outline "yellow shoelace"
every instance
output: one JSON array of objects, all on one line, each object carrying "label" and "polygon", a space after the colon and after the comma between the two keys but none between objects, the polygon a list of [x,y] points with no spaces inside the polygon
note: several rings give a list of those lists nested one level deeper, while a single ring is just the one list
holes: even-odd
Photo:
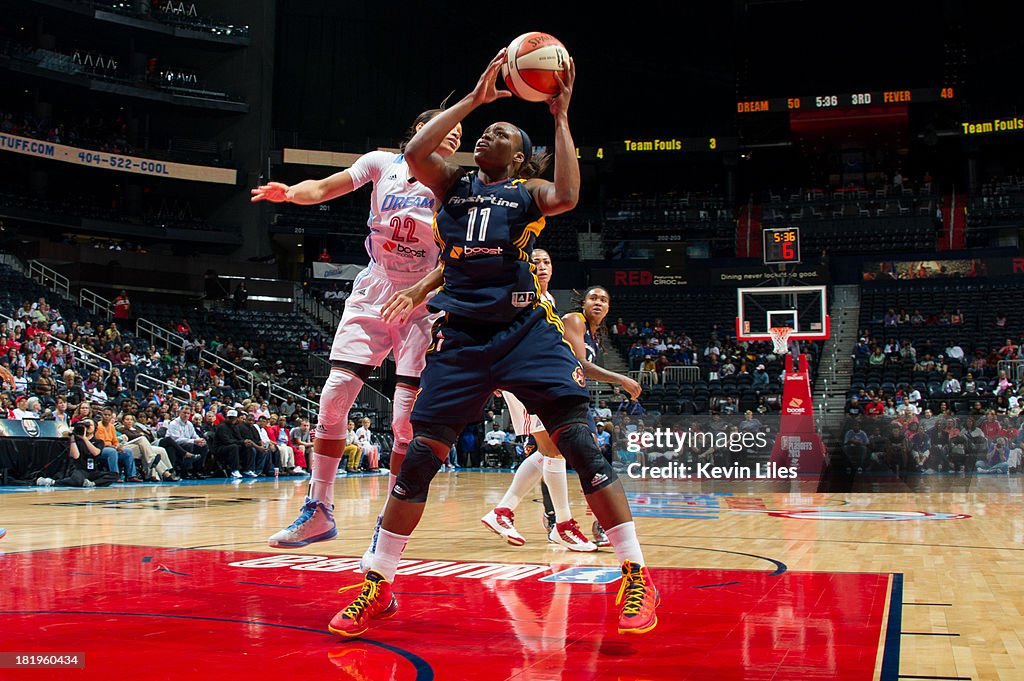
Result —
[{"label": "yellow shoelace", "polygon": [[379,583],[368,580],[364,580],[361,584],[355,584],[339,588],[338,593],[358,588],[364,589],[359,596],[348,606],[343,611],[343,615],[352,619],[356,619],[375,599],[379,591]]},{"label": "yellow shoelace", "polygon": [[625,594],[625,602],[622,613],[628,616],[639,614],[642,608],[646,591],[646,585],[642,573],[628,575],[623,579],[615,602],[617,604],[621,603]]}]

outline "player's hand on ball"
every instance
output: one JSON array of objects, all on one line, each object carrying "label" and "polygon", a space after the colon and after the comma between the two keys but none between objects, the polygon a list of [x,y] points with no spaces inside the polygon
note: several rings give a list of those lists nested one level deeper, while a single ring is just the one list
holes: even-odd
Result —
[{"label": "player's hand on ball", "polygon": [[642,387],[638,382],[630,378],[626,377],[622,384],[623,389],[627,392],[632,400],[637,400],[642,391]]},{"label": "player's hand on ball", "polygon": [[477,84],[472,93],[473,105],[479,105],[488,103],[498,99],[513,96],[510,91],[497,89],[496,80],[506,54],[506,48],[502,48],[489,64],[479,79]]},{"label": "player's hand on ball", "polygon": [[270,182],[251,190],[251,202],[255,202],[265,200],[276,203],[288,201],[287,193],[289,186],[282,183],[274,182]]},{"label": "player's hand on ball", "polygon": [[559,83],[561,90],[559,94],[549,100],[549,110],[553,116],[566,115],[572,94],[576,74],[575,69],[574,61],[571,57],[566,63],[562,73],[555,76]]}]

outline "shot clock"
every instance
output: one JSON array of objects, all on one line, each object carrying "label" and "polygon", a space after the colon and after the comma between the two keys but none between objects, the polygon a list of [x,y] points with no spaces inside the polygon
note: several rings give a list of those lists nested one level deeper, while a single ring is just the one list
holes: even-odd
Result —
[{"label": "shot clock", "polygon": [[788,228],[769,228],[763,230],[763,261],[765,265],[791,263],[801,263],[799,228],[790,227]]}]

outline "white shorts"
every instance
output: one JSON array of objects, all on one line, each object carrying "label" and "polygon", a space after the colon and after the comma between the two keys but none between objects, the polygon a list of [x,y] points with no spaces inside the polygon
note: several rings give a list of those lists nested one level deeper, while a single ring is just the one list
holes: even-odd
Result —
[{"label": "white shorts", "polygon": [[404,322],[386,323],[380,314],[383,306],[395,291],[409,287],[425,276],[425,272],[403,273],[389,272],[376,263],[372,263],[354,279],[352,295],[347,299],[343,316],[332,345],[330,359],[375,367],[379,366],[393,349],[399,376],[419,377],[424,367],[426,350],[430,343],[432,326],[439,314],[428,313],[425,304],[415,309]]},{"label": "white shorts", "polygon": [[529,414],[522,402],[511,393],[507,391],[502,391],[502,395],[509,409],[512,426],[517,437],[545,431],[545,427],[537,416]]}]

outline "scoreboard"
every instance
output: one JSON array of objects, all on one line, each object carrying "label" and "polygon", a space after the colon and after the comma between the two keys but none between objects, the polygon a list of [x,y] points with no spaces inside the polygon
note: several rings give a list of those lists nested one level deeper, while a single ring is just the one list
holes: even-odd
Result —
[{"label": "scoreboard", "polygon": [[737,114],[786,112],[808,110],[824,110],[842,107],[850,107],[944,101],[955,99],[956,93],[953,87],[927,88],[866,91],[842,94],[828,93],[816,95],[747,100],[737,102]]},{"label": "scoreboard", "polygon": [[791,263],[801,263],[800,244],[800,235],[799,228],[791,227],[789,228],[767,228],[763,230],[763,261],[764,265]]}]

